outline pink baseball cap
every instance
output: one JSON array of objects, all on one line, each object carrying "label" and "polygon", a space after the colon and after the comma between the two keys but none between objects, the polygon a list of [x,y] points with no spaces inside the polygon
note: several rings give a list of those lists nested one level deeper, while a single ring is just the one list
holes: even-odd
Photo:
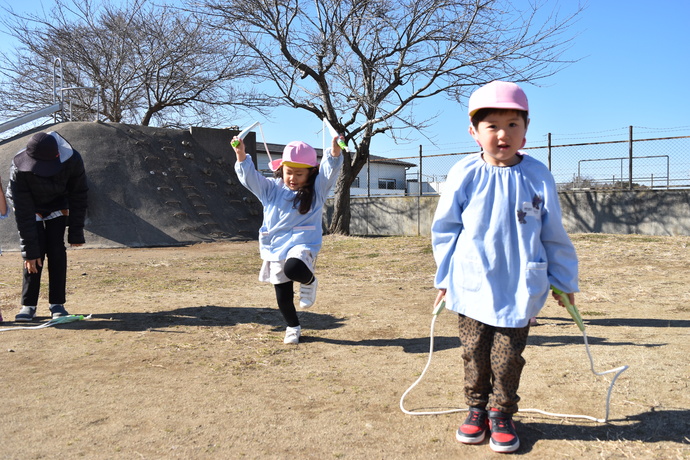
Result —
[{"label": "pink baseball cap", "polygon": [[284,164],[291,167],[300,168],[308,168],[318,166],[316,150],[306,143],[299,141],[293,141],[286,145],[283,151],[282,158],[272,161],[269,166],[272,171],[276,171]]},{"label": "pink baseball cap", "polygon": [[527,97],[523,90],[516,84],[511,82],[498,81],[494,81],[479,88],[470,96],[468,104],[469,116],[471,117],[479,110],[485,108],[510,109],[528,112],[528,102]]}]

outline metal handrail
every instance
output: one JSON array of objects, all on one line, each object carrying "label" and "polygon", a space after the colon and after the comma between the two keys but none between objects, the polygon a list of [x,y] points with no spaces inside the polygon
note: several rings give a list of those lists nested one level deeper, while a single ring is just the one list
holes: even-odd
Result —
[{"label": "metal handrail", "polygon": [[[97,122],[100,118],[100,87],[74,87],[62,88],[64,81],[64,76],[61,58],[55,58],[53,64],[53,104],[49,106],[19,117],[4,123],[0,124],[0,133],[13,129],[37,119],[47,117],[52,115],[54,122],[58,122],[58,113],[62,114],[62,120],[67,118],[64,113],[65,105],[65,93],[74,90],[81,90],[86,89],[95,90],[97,99],[96,116]],[[70,102],[69,118],[71,121],[71,104]],[[60,88],[58,88],[58,79],[59,83]]]}]

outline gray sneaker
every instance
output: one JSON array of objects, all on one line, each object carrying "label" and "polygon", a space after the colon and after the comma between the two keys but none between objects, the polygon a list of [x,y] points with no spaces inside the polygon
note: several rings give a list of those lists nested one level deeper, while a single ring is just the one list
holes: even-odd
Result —
[{"label": "gray sneaker", "polygon": [[36,306],[22,306],[20,311],[15,317],[15,321],[20,322],[30,322],[34,320],[36,313]]},{"label": "gray sneaker", "polygon": [[68,316],[69,314],[65,309],[63,305],[61,304],[55,304],[50,306],[50,310],[52,315],[52,319],[54,319],[65,316]]}]

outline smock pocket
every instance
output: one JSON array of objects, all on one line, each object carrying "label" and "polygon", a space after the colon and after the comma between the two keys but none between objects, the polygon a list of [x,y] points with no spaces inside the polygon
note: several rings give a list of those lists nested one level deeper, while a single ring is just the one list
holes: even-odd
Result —
[{"label": "smock pocket", "polygon": [[461,277],[460,284],[463,289],[469,291],[479,291],[481,287],[484,274],[484,269],[480,260],[469,258],[463,258],[458,261],[460,267]]},{"label": "smock pocket", "polygon": [[525,271],[525,276],[528,294],[532,296],[542,294],[548,290],[549,284],[547,270],[548,263],[544,262],[528,262]]}]

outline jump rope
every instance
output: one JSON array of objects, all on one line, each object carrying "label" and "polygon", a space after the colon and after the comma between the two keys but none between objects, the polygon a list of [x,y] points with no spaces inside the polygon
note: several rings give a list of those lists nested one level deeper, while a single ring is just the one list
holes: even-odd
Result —
[{"label": "jump rope", "polygon": [[[231,141],[231,145],[236,148],[241,144],[239,140],[243,140],[251,130],[258,126],[262,138],[262,142],[269,159],[269,166],[272,165],[273,161],[266,143],[265,137],[262,128],[261,123],[257,121],[242,130],[237,136],[238,140]],[[338,137],[337,143],[339,144],[340,148],[346,152],[349,151],[347,144],[330,123],[327,118],[324,117],[322,121],[325,129],[323,131],[324,135],[323,144],[325,151],[326,140],[325,135],[327,129],[332,137]]]},{"label": "jump rope", "polygon": [[[587,415],[577,415],[553,413],[538,409],[520,409],[519,412],[524,413],[538,413],[547,416],[560,418],[583,419],[604,423],[608,421],[610,410],[610,400],[614,384],[621,373],[628,369],[627,365],[622,366],[602,372],[595,371],[593,358],[589,348],[588,340],[583,321],[579,312],[575,305],[571,304],[567,295],[560,290],[552,286],[551,288],[555,294],[559,296],[566,309],[571,316],[582,333],[586,351],[590,364],[590,368],[593,374],[597,376],[601,376],[611,373],[615,373],[610,383],[607,394],[605,408],[605,414],[604,418],[598,418]],[[420,383],[430,366],[432,359],[434,348],[434,330],[436,321],[439,315],[445,308],[445,297],[434,309],[432,317],[430,332],[430,348],[427,362],[422,372],[415,382],[402,394],[400,401],[400,408],[403,413],[410,415],[440,415],[468,411],[470,408],[459,408],[446,410],[436,411],[407,410],[404,406],[404,400],[414,387]]]},{"label": "jump rope", "polygon": [[0,329],[0,332],[16,330],[35,330],[49,327],[54,326],[58,324],[62,324],[77,321],[90,319],[91,315],[86,316],[80,315],[67,315],[61,317],[55,318],[45,323],[35,326],[24,326],[5,328]]}]

